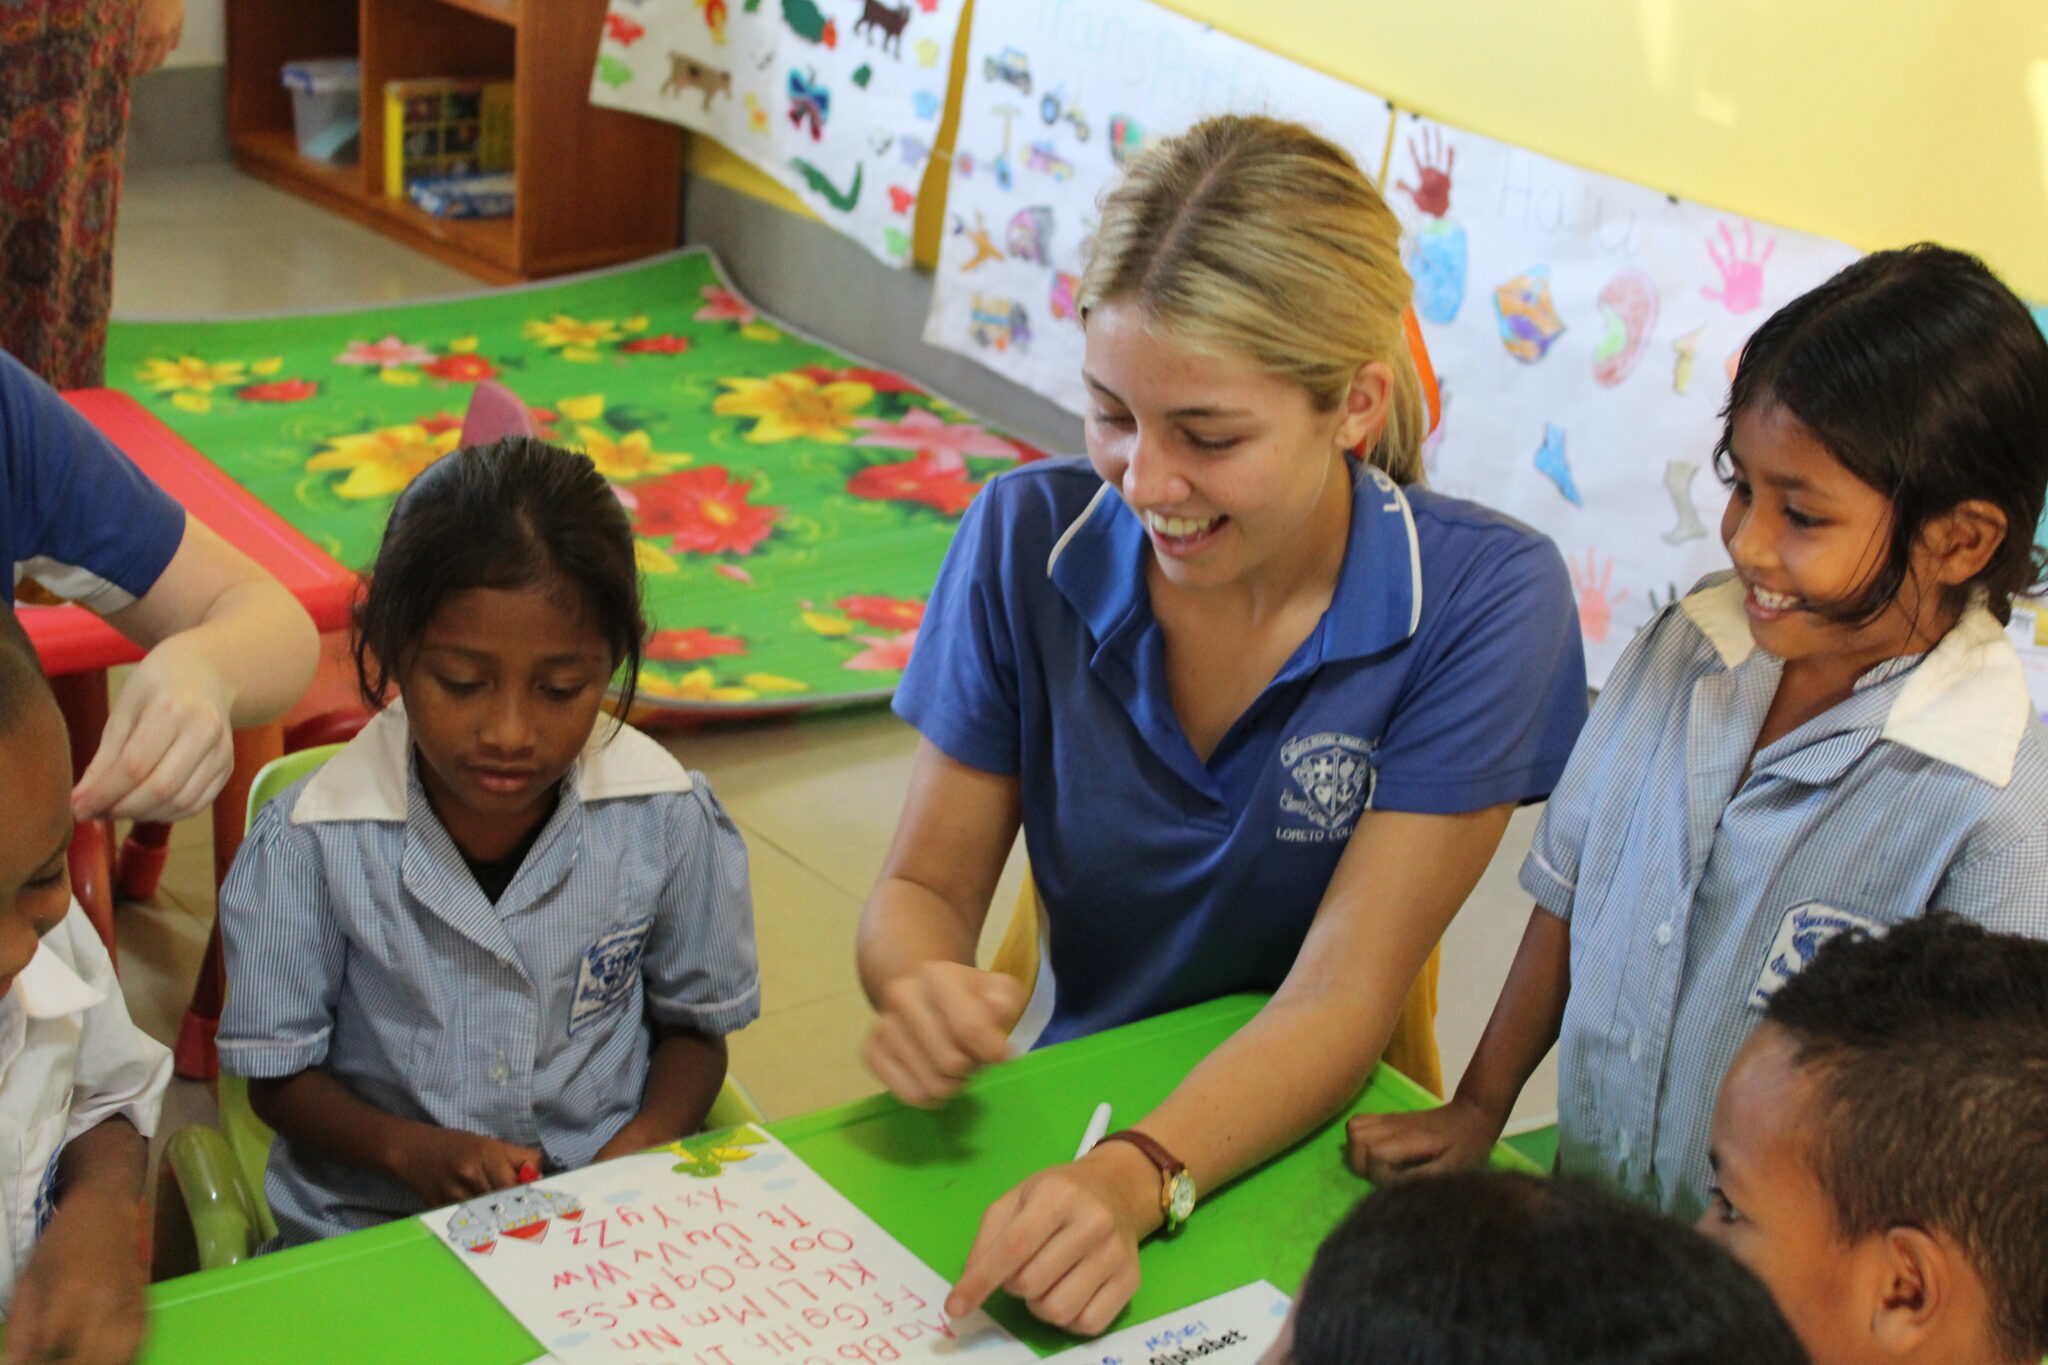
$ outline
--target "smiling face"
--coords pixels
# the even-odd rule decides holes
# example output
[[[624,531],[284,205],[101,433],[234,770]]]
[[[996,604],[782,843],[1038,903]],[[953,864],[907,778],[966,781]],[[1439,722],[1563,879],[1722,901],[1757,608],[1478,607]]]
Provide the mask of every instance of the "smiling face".
[[[568,595],[536,586],[516,589],[476,588],[449,595],[398,672],[407,718],[421,758],[421,778],[433,808],[463,851],[483,861],[503,855],[552,809],[553,787],[580,753],[595,725],[614,662],[600,630]]]
[[[1085,432],[1091,464],[1144,522],[1160,571],[1177,586],[1208,587],[1241,582],[1312,559],[1334,540],[1341,547],[1349,525],[1351,489],[1342,452],[1377,434],[1387,415],[1387,367],[1368,364],[1352,398],[1329,412],[1318,412],[1301,386],[1266,372],[1245,358],[1199,352],[1155,331],[1135,305],[1112,302],[1092,311],[1087,322],[1085,376],[1092,398]]]
[[[1892,506],[1884,494],[1852,475],[1782,404],[1764,403],[1736,414],[1729,456],[1730,494],[1721,527],[1723,542],[1748,592],[1744,600],[1753,636],[1760,647],[1784,660],[1834,659],[1858,668],[1928,648],[1953,624],[1953,612],[1943,608],[1927,546],[1916,543],[1905,585],[1873,620],[1846,624],[1816,612],[1854,602],[1887,558],[1892,530]]]
[[[46,696],[30,700],[9,726],[0,730],[0,997],[12,988],[14,979],[34,955],[39,939],[63,919],[70,903],[67,854],[73,831],[68,798],[72,780],[69,746],[63,719],[54,702]]]

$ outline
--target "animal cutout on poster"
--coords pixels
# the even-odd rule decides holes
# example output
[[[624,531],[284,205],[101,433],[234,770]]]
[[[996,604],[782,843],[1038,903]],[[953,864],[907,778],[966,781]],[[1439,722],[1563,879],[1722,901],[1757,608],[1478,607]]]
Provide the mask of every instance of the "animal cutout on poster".
[[[590,92],[592,103],[674,122],[716,139],[784,185],[824,220],[891,265],[910,265],[915,192],[930,161],[964,0],[611,0]]]

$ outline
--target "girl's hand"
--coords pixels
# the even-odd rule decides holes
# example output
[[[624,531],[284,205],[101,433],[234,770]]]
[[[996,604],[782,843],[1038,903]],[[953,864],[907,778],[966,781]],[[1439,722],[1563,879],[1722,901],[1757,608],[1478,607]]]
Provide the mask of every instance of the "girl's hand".
[[[1138,1243],[1162,1223],[1159,1170],[1141,1153],[1125,1142],[1105,1143],[1081,1159],[1034,1174],[997,1201],[985,1213],[960,1278],[945,1304],[946,1314],[956,1319],[976,1309],[999,1286],[1022,1300],[1035,1317],[1071,1332],[1092,1337],[1106,1329],[1139,1286]]]
[[[542,1152],[466,1131],[418,1125],[420,1130],[401,1144],[397,1158],[391,1164],[391,1174],[403,1182],[430,1207],[441,1207],[518,1185],[521,1166],[540,1169],[545,1159]]]
[[[230,716],[232,697],[202,649],[175,636],[149,652],[137,666],[112,707],[95,756],[71,795],[73,814],[79,821],[103,817],[172,822],[203,810],[218,793],[232,770],[234,749]]]
[[[136,1199],[81,1187],[64,1196],[19,1279],[6,1329],[5,1365],[25,1365],[31,1361],[64,1360],[76,1365],[125,1365],[134,1359],[143,1338],[145,1273],[138,1251],[141,1234],[141,1205]]]
[[[954,1094],[973,1071],[1008,1057],[1008,1034],[1027,1001],[1026,991],[1014,978],[948,961],[929,960],[889,981],[878,993],[880,1016],[866,1045],[865,1060],[870,1069],[901,1101],[919,1107],[933,1107]]]
[[[1455,1097],[1443,1106],[1426,1111],[1401,1114],[1359,1113],[1347,1122],[1347,1162],[1355,1173],[1377,1185],[1408,1177],[1474,1167],[1484,1163],[1501,1134],[1505,1122],[1473,1102]]]

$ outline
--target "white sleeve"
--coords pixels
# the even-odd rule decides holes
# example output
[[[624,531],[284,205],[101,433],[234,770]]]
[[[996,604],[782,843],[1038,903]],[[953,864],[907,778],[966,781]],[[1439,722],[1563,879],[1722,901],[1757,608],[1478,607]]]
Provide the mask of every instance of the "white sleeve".
[[[172,1068],[171,1053],[132,1022],[110,958],[93,927],[75,900],[67,916],[47,940],[83,982],[104,997],[82,1012],[79,1049],[74,1072],[70,1119],[63,1140],[68,1143],[112,1116],[125,1117],[145,1139],[153,1135]]]

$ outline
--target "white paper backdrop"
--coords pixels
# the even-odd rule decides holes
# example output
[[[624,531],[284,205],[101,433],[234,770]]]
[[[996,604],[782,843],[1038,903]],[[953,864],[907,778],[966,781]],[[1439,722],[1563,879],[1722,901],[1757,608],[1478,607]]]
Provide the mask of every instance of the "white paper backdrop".
[[[916,197],[937,136],[964,0],[611,0],[591,89],[592,103],[671,121],[713,137],[788,187],[821,217],[894,266],[910,265]]]
[[[962,109],[948,191],[947,219],[925,340],[961,353],[1079,413],[1083,409],[1082,338],[1071,304],[1098,194],[1115,179],[1121,161],[1153,139],[1179,132],[1206,116],[1223,112],[1268,113],[1305,122],[1348,148],[1370,175],[1381,167],[1391,112],[1385,100],[1141,0],[986,0],[974,13]]]

